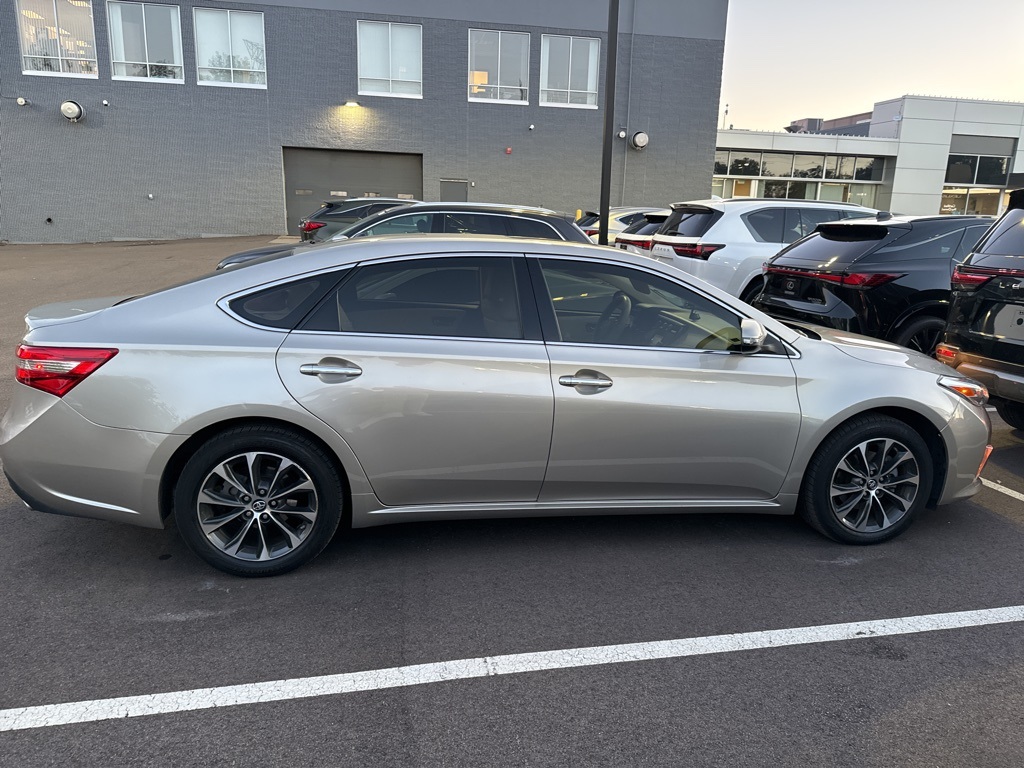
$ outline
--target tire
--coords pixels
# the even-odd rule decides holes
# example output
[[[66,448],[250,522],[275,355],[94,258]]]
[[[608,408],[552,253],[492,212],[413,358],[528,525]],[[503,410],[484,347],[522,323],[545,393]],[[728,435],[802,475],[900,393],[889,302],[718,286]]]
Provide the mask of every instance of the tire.
[[[993,401],[993,403],[1000,418],[1015,430],[1024,430],[1024,404],[1016,402],[1001,400]]]
[[[923,353],[930,356],[934,353],[935,348],[940,340],[946,323],[943,319],[932,316],[920,316],[901,327],[892,340],[895,343]]]
[[[344,494],[342,479],[326,451],[301,434],[270,425],[236,427],[215,436],[202,445],[187,462],[174,488],[174,519],[189,549],[220,571],[241,576],[273,576],[290,571],[314,559],[332,539],[341,519]]]
[[[868,415],[855,418],[837,428],[820,445],[808,465],[801,491],[799,514],[814,528],[831,539],[847,544],[876,544],[895,537],[908,528],[928,501],[933,473],[932,459],[924,439],[908,425],[894,418],[878,415]]]
[[[740,300],[747,304],[752,305],[754,301],[762,291],[764,286],[764,282],[763,278],[757,278],[749,285],[743,291],[740,296]]]

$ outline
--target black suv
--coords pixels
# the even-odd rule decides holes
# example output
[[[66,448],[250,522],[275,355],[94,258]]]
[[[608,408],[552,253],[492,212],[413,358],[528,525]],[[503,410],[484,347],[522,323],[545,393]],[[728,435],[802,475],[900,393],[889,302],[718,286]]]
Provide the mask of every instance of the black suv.
[[[990,389],[991,401],[1004,421],[1014,429],[1024,429],[1024,189],[1011,193],[1008,210],[993,225],[964,263],[958,266],[953,275],[953,296],[949,319],[943,338],[936,351],[936,357],[964,374],[985,384]]]
[[[395,207],[409,204],[418,201],[407,199],[374,197],[324,201],[317,211],[301,219],[299,223],[299,233],[303,241],[323,241],[360,219]]]
[[[352,238],[379,235],[430,233],[497,235],[518,237],[551,239],[592,244],[590,238],[575,224],[571,215],[559,213],[546,209],[481,203],[416,203],[390,209],[354,222],[325,242],[337,242]],[[292,254],[310,246],[301,244],[297,246],[268,246],[232,255],[217,264],[217,269],[246,262],[263,256]]]
[[[942,333],[949,309],[953,267],[964,260],[991,223],[991,218],[978,216],[943,216],[925,217],[893,216],[884,213],[872,218],[821,224],[811,234],[787,247],[764,264],[764,286],[752,304],[768,314],[876,337],[931,354]]]

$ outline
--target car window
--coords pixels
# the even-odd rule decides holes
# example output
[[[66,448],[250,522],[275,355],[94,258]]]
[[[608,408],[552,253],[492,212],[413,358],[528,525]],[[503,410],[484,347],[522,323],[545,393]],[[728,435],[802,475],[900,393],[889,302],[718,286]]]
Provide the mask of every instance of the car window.
[[[784,242],[784,232],[786,225],[786,208],[766,208],[746,214],[742,218],[754,238],[760,242],[780,243]]]
[[[370,215],[394,208],[402,203],[389,202],[387,203],[377,203],[370,206],[369,212],[361,215]]]
[[[962,237],[962,230],[957,229],[951,232],[913,231],[909,235],[878,249],[875,255],[880,259],[915,259],[942,258],[952,260]]]
[[[867,211],[855,209],[845,210],[841,211],[842,218],[850,219],[867,218],[875,218],[878,214],[873,211]]]
[[[805,236],[813,232],[818,225],[821,224],[840,220],[841,216],[840,211],[831,209],[815,208],[804,208],[799,209],[801,221],[801,236]]]
[[[618,220],[624,227],[628,227],[643,217],[644,213],[640,212],[619,216]]]
[[[457,234],[507,235],[507,230],[502,216],[470,213],[444,213],[443,218],[443,232]]]
[[[361,218],[367,214],[369,207],[367,204],[362,206],[344,207],[338,207],[327,211],[322,214],[325,217],[333,219],[342,219],[355,220]]]
[[[308,314],[330,288],[338,283],[346,271],[342,271],[298,280],[264,289],[232,300],[228,305],[240,317],[258,325],[291,330]]]
[[[377,223],[360,232],[356,236],[367,236],[428,233],[432,231],[434,214],[428,213],[417,213],[396,216]]]
[[[524,338],[512,257],[460,257],[409,260],[361,267],[329,296],[303,326],[305,330],[383,334],[510,339]]]
[[[555,260],[541,260],[541,270],[562,341],[571,343],[709,350],[727,350],[740,346],[740,316],[683,286],[649,273],[624,267]]]
[[[518,237],[536,238],[557,239],[563,239],[559,233],[550,225],[544,222],[533,219],[517,217],[511,217],[505,221],[510,227],[513,236]]]
[[[720,211],[698,206],[673,209],[659,233],[668,236],[702,237],[722,215]]]
[[[960,243],[952,260],[958,264],[963,262],[979,242],[990,227],[986,225],[968,227],[965,229],[963,238]]]
[[[1018,209],[1010,209],[994,224],[989,232],[977,249],[978,254],[1012,256],[1024,256],[1024,210]]]

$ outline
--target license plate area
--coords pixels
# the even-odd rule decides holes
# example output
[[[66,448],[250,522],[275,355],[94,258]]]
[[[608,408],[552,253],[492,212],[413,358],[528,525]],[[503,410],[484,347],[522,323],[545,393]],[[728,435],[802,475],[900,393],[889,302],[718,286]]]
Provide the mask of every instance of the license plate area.
[[[824,304],[825,300],[822,282],[811,278],[781,274],[773,276],[768,293],[788,300],[816,304]]]

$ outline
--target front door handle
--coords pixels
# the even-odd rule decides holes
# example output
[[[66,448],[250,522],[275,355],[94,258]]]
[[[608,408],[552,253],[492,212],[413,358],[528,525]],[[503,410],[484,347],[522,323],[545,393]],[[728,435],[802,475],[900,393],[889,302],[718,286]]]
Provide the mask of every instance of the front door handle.
[[[301,374],[313,376],[341,376],[351,378],[357,377],[363,373],[362,369],[354,365],[319,363],[312,363],[308,364],[302,364],[299,369]]]
[[[558,381],[560,385],[568,387],[581,387],[602,389],[611,387],[614,383],[611,379],[597,372],[584,370],[585,371],[579,371],[574,375],[567,375],[559,377]]]

